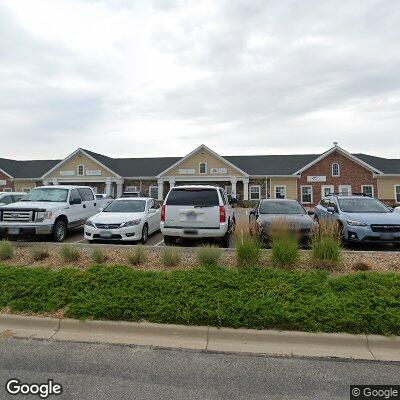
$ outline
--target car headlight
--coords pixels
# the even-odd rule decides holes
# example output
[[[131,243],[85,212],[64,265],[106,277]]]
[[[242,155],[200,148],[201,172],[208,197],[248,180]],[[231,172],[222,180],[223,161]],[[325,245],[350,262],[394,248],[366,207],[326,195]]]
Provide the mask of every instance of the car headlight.
[[[138,220],[134,220],[126,222],[121,225],[121,227],[126,227],[139,225],[141,221],[141,219],[136,219]]]
[[[95,229],[95,224],[90,220],[86,220],[85,225],[90,227],[94,227]]]
[[[51,219],[53,214],[51,211],[39,211],[37,214],[36,221],[39,222],[43,222],[44,220]]]
[[[347,224],[351,226],[360,226],[364,227],[368,225],[367,223],[361,222],[354,220],[346,220]]]

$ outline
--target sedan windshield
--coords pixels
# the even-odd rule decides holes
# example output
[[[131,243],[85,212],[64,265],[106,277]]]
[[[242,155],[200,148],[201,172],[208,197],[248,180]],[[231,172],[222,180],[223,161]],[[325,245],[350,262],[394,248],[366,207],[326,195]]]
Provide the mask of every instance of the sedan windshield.
[[[292,201],[263,201],[260,205],[260,214],[306,214],[305,210],[299,203]]]
[[[343,212],[354,213],[390,213],[389,209],[382,203],[376,199],[366,198],[351,198],[349,199],[339,199],[338,202],[340,208]]]
[[[146,202],[143,200],[116,200],[106,207],[103,212],[119,212],[124,213],[124,212],[128,213],[133,212],[144,212]]]
[[[21,201],[28,202],[66,202],[68,195],[68,189],[52,188],[38,188],[30,191]]]

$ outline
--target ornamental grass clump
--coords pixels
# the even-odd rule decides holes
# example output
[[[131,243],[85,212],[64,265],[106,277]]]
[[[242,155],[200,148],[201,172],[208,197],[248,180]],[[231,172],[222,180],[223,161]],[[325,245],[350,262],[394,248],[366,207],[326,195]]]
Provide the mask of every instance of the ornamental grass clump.
[[[14,247],[10,242],[5,240],[0,242],[0,259],[1,261],[6,260],[13,258],[14,254]]]
[[[169,267],[177,267],[181,262],[181,255],[180,251],[172,246],[173,247],[165,247],[162,252],[161,255],[161,261],[164,266]]]
[[[257,266],[260,262],[261,257],[262,243],[260,238],[258,234],[251,234],[249,227],[249,224],[237,223],[235,232],[236,250],[237,265],[241,268],[244,267],[252,267]]]
[[[147,260],[147,256],[145,248],[141,245],[136,245],[133,250],[128,253],[127,258],[129,264],[134,265],[139,265],[144,264]]]
[[[293,267],[299,260],[300,256],[298,238],[298,234],[299,230],[298,227],[291,227],[288,222],[288,221],[282,218],[283,219],[278,219],[272,222],[269,227],[271,244],[271,260],[274,265],[285,267]]]
[[[101,264],[107,261],[107,256],[101,248],[97,247],[95,248],[94,248],[91,255],[92,259],[95,264]]]
[[[71,246],[67,245],[63,245],[60,250],[60,254],[61,258],[64,262],[72,262],[76,261],[80,258],[80,254],[78,250],[75,248]]]
[[[200,266],[204,267],[211,266],[218,266],[220,259],[222,255],[222,252],[220,248],[213,246],[201,246],[197,251],[197,260]]]
[[[46,247],[39,245],[35,246],[34,245],[31,249],[31,257],[33,261],[41,261],[49,257],[49,251]]]
[[[341,231],[338,222],[324,219],[319,221],[319,230],[314,235],[311,240],[311,244],[312,258],[317,268],[326,269],[334,269],[340,262],[342,244],[341,246]]]

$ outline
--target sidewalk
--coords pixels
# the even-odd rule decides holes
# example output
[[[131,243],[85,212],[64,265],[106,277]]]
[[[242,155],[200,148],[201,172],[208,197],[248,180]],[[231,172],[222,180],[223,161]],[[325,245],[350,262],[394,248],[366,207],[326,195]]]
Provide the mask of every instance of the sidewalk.
[[[168,325],[147,323],[101,321],[85,321],[0,314],[0,340],[11,337],[29,339],[41,339],[61,341],[107,343],[190,349],[206,351],[238,353],[248,353],[289,356],[325,357],[347,358],[365,360],[400,361],[400,337],[387,337],[371,335],[360,335],[294,332],[288,331],[236,329],[177,325]]]

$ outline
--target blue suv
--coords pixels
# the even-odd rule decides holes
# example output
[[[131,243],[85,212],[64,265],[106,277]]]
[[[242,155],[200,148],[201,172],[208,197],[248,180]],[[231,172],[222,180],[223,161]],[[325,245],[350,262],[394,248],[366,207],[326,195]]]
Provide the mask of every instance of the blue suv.
[[[342,231],[342,237],[345,242],[366,243],[392,243],[395,247],[400,247],[400,215],[375,198],[365,195],[341,195],[331,194],[321,200],[320,204],[316,206],[315,215],[316,220],[326,219],[338,221],[340,227]]]

